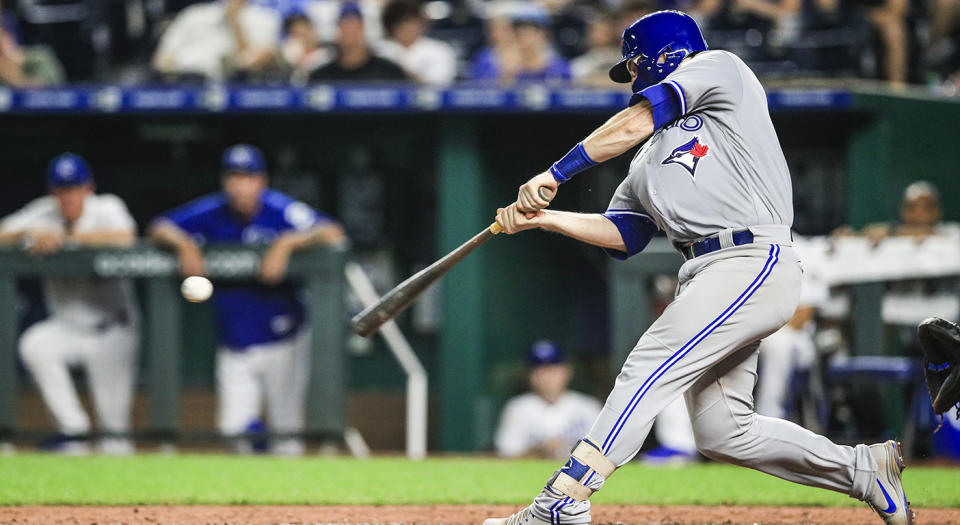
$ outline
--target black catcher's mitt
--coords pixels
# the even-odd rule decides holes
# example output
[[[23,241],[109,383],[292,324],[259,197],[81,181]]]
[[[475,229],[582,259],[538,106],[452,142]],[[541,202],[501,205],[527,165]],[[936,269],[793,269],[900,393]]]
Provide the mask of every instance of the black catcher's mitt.
[[[934,411],[940,415],[956,406],[960,407],[960,326],[940,318],[932,317],[921,322],[918,327],[918,337],[923,356],[924,372]],[[957,417],[960,418],[960,410]]]

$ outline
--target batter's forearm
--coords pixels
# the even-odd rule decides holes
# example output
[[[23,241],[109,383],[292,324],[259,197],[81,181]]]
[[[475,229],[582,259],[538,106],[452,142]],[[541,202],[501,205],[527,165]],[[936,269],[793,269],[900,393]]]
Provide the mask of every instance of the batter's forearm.
[[[545,230],[556,232],[589,244],[620,251],[626,251],[626,247],[619,230],[612,222],[600,214],[585,214],[553,210],[543,210],[544,215],[541,221],[540,227]]]

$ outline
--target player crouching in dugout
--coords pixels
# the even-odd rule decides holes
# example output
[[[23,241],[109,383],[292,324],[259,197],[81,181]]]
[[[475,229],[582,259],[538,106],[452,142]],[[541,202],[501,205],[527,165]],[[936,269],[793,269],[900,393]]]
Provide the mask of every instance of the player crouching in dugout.
[[[107,454],[128,454],[133,452],[133,445],[129,438],[131,407],[139,341],[139,320],[131,283],[125,279],[50,278],[42,280],[49,317],[29,327],[20,337],[19,350],[22,361],[36,383],[57,427],[58,435],[44,443],[41,447],[67,454],[89,453],[88,435],[92,424],[81,404],[70,376],[70,366],[82,366],[85,370],[100,428],[100,451]],[[0,222],[0,242],[21,244],[29,254],[38,257],[51,255],[71,246],[129,246],[135,241],[136,225],[123,201],[113,194],[94,194],[94,183],[88,163],[78,155],[65,153],[53,159],[48,168],[47,181],[50,195],[38,198]]]
[[[266,403],[272,453],[284,455],[299,455],[303,453],[304,408],[309,366],[309,331],[305,325],[305,307],[298,284],[283,281],[292,251],[317,244],[339,244],[345,239],[341,226],[325,215],[268,187],[267,170],[263,155],[257,147],[241,144],[228,148],[223,155],[221,177],[222,191],[202,197],[156,218],[151,227],[151,236],[160,243],[172,247],[179,256],[183,276],[204,275],[206,271],[201,246],[207,243],[237,243],[268,246],[262,260],[259,281],[219,283],[212,297],[219,346],[216,356],[216,377],[218,400],[218,428],[235,452],[250,452],[252,447],[244,434],[260,421],[261,404]]]

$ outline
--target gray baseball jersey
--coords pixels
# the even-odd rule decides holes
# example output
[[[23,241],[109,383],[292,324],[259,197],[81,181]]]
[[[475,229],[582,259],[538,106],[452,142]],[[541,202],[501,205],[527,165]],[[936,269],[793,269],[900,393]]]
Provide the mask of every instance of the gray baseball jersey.
[[[607,214],[636,213],[648,215],[674,244],[690,242],[726,229],[773,225],[791,226],[793,218],[792,194],[789,172],[767,109],[765,92],[752,71],[736,56],[728,52],[711,50],[699,53],[679,67],[662,82],[679,94],[681,118],[656,131],[641,148],[631,163],[629,174],[620,185],[610,203]]]

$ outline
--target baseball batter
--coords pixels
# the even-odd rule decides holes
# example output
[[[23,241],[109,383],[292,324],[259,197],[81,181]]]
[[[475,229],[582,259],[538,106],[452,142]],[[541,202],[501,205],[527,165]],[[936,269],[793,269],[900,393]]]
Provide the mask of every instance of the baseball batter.
[[[521,186],[517,202],[497,212],[497,220],[508,234],[539,227],[605,248],[615,257],[624,258],[640,252],[659,229],[688,260],[680,269],[677,297],[648,329],[629,355],[598,418],[562,468],[550,478],[532,505],[505,519],[488,519],[485,524],[580,524],[590,522],[590,494],[600,489],[616,468],[631,460],[641,446],[657,413],[676,398],[684,394],[699,451],[710,458],[756,469],[797,483],[834,490],[868,502],[887,524],[912,523],[901,480],[902,458],[894,441],[873,445],[841,446],[787,421],[760,416],[754,412],[752,392],[756,378],[758,342],[785,324],[797,308],[802,270],[789,234],[793,216],[790,176],[767,109],[765,91],[750,69],[732,53],[709,50],[694,19],[678,11],[660,11],[638,19],[623,32],[622,60],[610,70],[612,80],[633,83],[631,105],[608,120],[550,168]],[[541,185],[555,190],[579,171],[619,155],[645,140],[604,214],[582,214],[545,210],[549,203],[538,195]]]
[[[269,246],[261,262],[260,282],[226,282],[218,284],[212,298],[219,342],[216,358],[216,377],[219,402],[218,427],[237,452],[248,452],[252,446],[241,434],[260,420],[261,406],[266,401],[269,429],[275,437],[270,445],[273,453],[285,455],[301,455],[305,449],[299,436],[304,428],[304,407],[309,367],[309,335],[305,325],[305,308],[297,284],[283,281],[290,255],[297,249],[323,243],[340,243],[344,232],[336,222],[306,205],[268,188],[266,166],[262,153],[252,145],[240,144],[227,149],[223,155],[221,177],[223,191],[200,198],[162,216],[151,226],[154,239],[177,249],[183,275],[205,275],[204,261],[200,246],[206,243],[227,242]]]
[[[91,423],[80,402],[70,376],[70,367],[79,366],[85,370],[102,436],[100,446],[102,453],[127,454],[134,450],[128,436],[139,338],[138,319],[131,282],[121,279],[48,278],[43,281],[46,304],[50,317],[29,327],[22,335],[19,345],[21,359],[36,383],[61,435],[57,448],[66,453],[83,453],[89,449],[86,439],[91,430]],[[33,256],[45,256],[70,246],[125,246],[133,243],[136,235],[136,225],[123,201],[112,194],[95,194],[92,173],[86,161],[78,155],[66,153],[53,159],[48,168],[47,181],[50,195],[38,198],[0,222],[0,241],[20,243]]]

